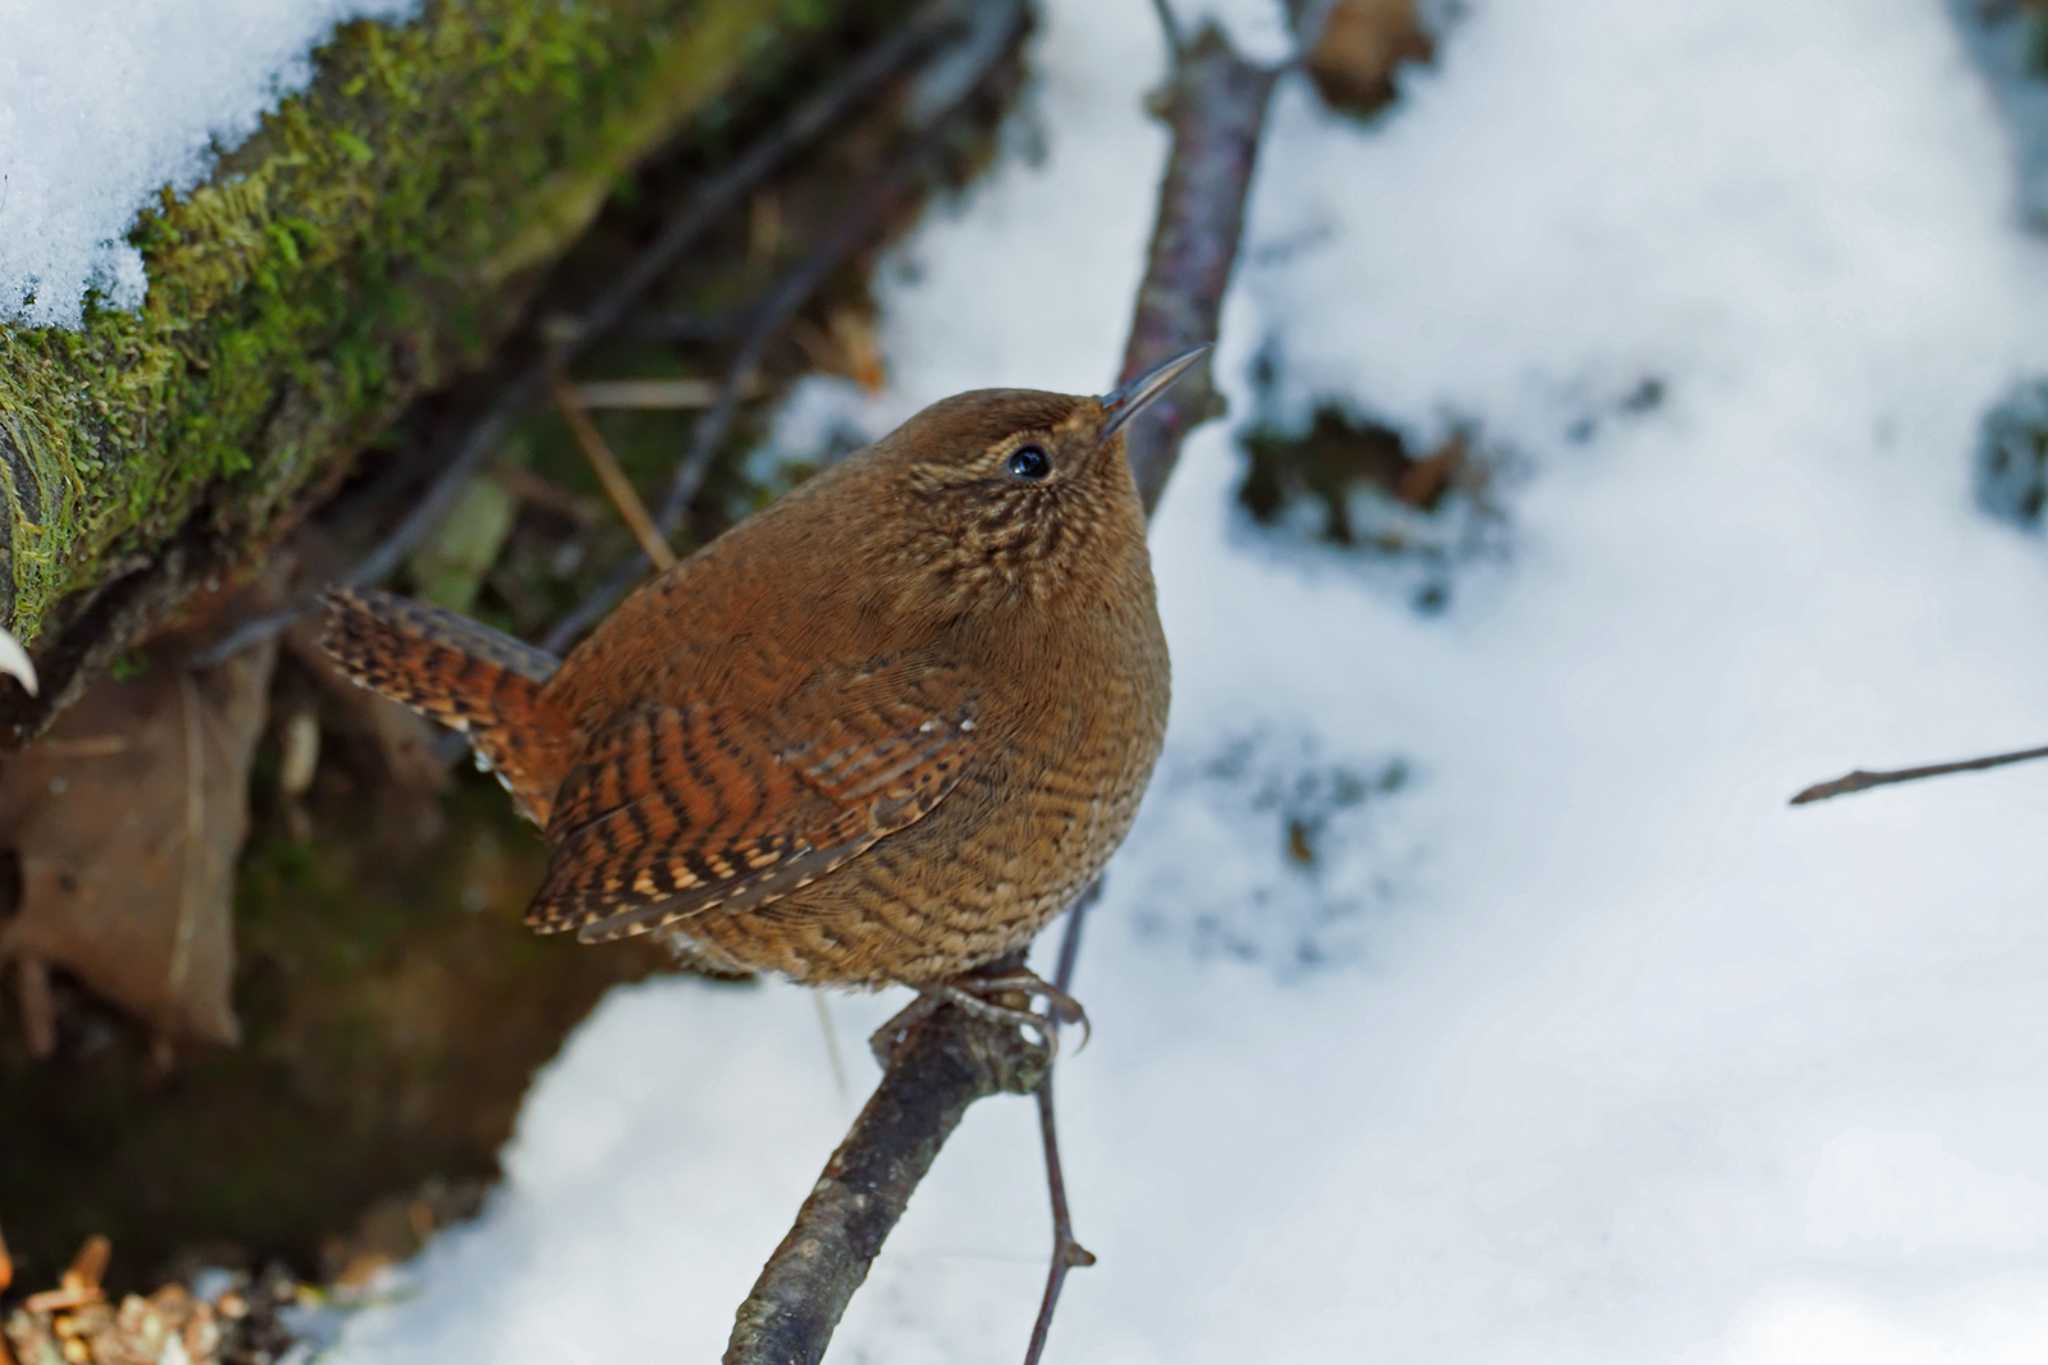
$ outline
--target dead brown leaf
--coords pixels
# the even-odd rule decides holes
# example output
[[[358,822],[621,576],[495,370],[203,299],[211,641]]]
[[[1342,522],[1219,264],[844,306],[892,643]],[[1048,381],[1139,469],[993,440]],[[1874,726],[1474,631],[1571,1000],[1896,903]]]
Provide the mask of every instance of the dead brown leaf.
[[[870,394],[880,393],[887,385],[887,370],[878,335],[871,318],[853,309],[842,307],[832,312],[823,328],[807,320],[800,320],[791,329],[791,336],[816,368],[851,379]]]
[[[1393,98],[1395,72],[1403,62],[1430,59],[1434,45],[1419,20],[1414,0],[1339,0],[1330,10],[1324,28],[1306,58],[1307,70],[1327,104],[1358,114],[1371,114]]]
[[[103,1235],[95,1234],[86,1239],[63,1274],[60,1282],[64,1288],[79,1292],[99,1292],[104,1282],[105,1274],[111,1260],[111,1241]]]
[[[0,933],[0,958],[63,966],[100,995],[139,1016],[167,1036],[230,1044],[239,1036],[229,997],[233,960],[231,905],[234,866],[248,827],[248,784],[276,648],[260,645],[206,671],[187,670],[175,643],[155,650],[143,675],[126,681],[104,678],[61,717],[47,736],[18,755],[0,775],[0,845],[15,849],[21,873],[20,913]]]
[[[1410,506],[1432,511],[1457,481],[1466,464],[1468,452],[1466,440],[1461,436],[1453,438],[1433,452],[1408,466],[1399,477],[1395,491],[1397,498]]]
[[[107,1238],[96,1234],[87,1239],[62,1276],[58,1287],[29,1295],[22,1304],[30,1313],[51,1313],[74,1309],[100,1301],[104,1296],[103,1286],[104,1276],[111,1257],[111,1244]]]

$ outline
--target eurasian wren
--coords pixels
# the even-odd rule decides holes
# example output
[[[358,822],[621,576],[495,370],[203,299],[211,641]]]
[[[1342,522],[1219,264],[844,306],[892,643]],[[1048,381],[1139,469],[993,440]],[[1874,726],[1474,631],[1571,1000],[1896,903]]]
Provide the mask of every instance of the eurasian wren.
[[[1090,882],[1124,838],[1163,744],[1170,672],[1147,550],[1143,509],[1124,452],[1123,425],[1201,356],[1196,350],[1101,398],[1025,390],[975,390],[936,403],[642,586],[561,661],[462,617],[377,591],[338,591],[329,596],[325,645],[354,680],[463,732],[550,844],[549,871],[526,916],[539,932],[575,930],[586,943],[664,929],[684,954],[716,969],[777,972],[805,983],[875,987],[898,982],[958,999],[967,974],[1019,951]]]

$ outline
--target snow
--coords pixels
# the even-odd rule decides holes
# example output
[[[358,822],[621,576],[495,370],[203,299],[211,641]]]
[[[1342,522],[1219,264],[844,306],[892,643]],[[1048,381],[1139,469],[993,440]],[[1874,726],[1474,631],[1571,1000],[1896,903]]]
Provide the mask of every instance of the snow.
[[[1286,411],[1336,399],[1425,439],[1466,424],[1519,457],[1503,560],[1462,564],[1439,616],[1329,552],[1278,553],[1233,510],[1241,456],[1222,422],[1191,440],[1154,534],[1177,691],[1167,759],[1093,920],[1077,983],[1096,1041],[1061,1067],[1061,1112],[1078,1232],[1102,1263],[1072,1278],[1051,1339],[1058,1361],[2022,1362],[2048,1356],[2048,772],[2025,766],[1787,810],[1792,790],[1835,773],[2039,743],[2048,571],[2041,545],[1972,505],[1969,458],[1986,407],[2048,362],[2048,246],[2019,230],[2010,142],[1949,18],[1922,0],[1723,0],[1704,5],[1472,4],[1390,115],[1367,128],[1326,115],[1299,81],[1280,91],[1216,367],[1239,415],[1252,411],[1251,357],[1269,347]],[[808,1002],[794,989],[729,990],[670,980],[617,991],[535,1084],[490,1208],[405,1269],[410,1297],[352,1318],[337,1360],[715,1358],[737,1306],[862,1096],[836,1096]],[[1147,6],[1057,0],[1035,42],[1036,85],[999,169],[898,252],[883,282],[883,338],[896,388],[871,403],[827,383],[794,398],[778,440],[790,449],[850,418],[874,433],[944,392],[992,383],[1099,389],[1116,364],[1165,137],[1138,109],[1161,64]],[[1032,1110],[994,1101],[971,1112],[852,1305],[832,1358],[908,1365],[1019,1359],[1049,1244]],[[834,1000],[840,1031],[856,1039],[899,1001]],[[1313,869],[1287,857],[1288,819],[1319,821]],[[1645,377],[1663,383],[1661,405],[1623,410]]]
[[[86,290],[98,290],[107,307],[139,308],[147,289],[142,257],[123,239],[164,184],[186,192],[207,175],[219,150],[232,147],[255,131],[264,112],[311,80],[310,50],[341,22],[356,18],[403,19],[418,9],[416,0],[206,0],[13,0],[0,6],[0,322],[78,327]]]

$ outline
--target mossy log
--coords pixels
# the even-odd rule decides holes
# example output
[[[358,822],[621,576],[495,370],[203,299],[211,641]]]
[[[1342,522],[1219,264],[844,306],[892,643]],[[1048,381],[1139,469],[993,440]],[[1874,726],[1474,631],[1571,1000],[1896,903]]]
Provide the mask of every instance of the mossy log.
[[[314,83],[273,112],[248,142],[224,155],[208,183],[143,212],[129,235],[148,265],[148,298],[136,313],[88,305],[83,329],[0,327],[0,620],[31,648],[45,679],[45,705],[0,687],[0,748],[21,743],[48,717],[47,699],[117,652],[191,586],[251,558],[412,398],[481,363],[517,318],[554,259],[581,234],[628,171],[651,151],[726,120],[855,9],[850,0],[433,0],[410,25],[348,24],[316,54]]]
[[[414,401],[465,374],[493,372],[529,305],[607,278],[639,226],[635,212],[599,213],[641,161],[660,154],[639,185],[672,194],[682,166],[718,168],[815,93],[814,78],[834,72],[912,9],[897,0],[432,0],[411,26],[345,26],[316,57],[316,79],[187,197],[165,199],[135,225],[151,286],[138,313],[90,307],[82,331],[0,327],[0,621],[30,644],[49,696],[75,690],[103,662],[148,663],[132,646],[197,585],[258,561]],[[0,970],[0,1154],[0,1217],[24,1274],[48,1282],[88,1232],[114,1238],[116,1284],[141,1285],[181,1249],[214,1261],[283,1256],[305,1273],[367,1208],[414,1210],[423,1182],[489,1179],[529,1076],[608,987],[666,965],[646,951],[593,952],[528,936],[516,920],[540,873],[541,845],[481,778],[440,805],[373,786],[309,678],[282,668],[273,715],[313,709],[333,739],[302,809],[284,798],[273,745],[258,749],[253,828],[235,894],[235,1004],[241,1047],[172,1049],[59,976],[63,1044],[55,1061],[37,1060],[19,1028],[16,973]],[[831,152],[777,183],[797,219],[843,200],[891,143],[852,119]],[[648,483],[674,456],[673,428],[632,439],[661,414],[625,414],[610,432],[622,459]],[[737,226],[692,267],[722,288],[754,289],[777,262],[747,262]],[[0,752],[27,739],[49,714],[0,679]],[[545,418],[518,435],[538,464],[560,442],[557,487],[588,476]],[[437,809],[452,827],[431,845],[418,841]],[[367,1239],[341,1236],[344,1260]]]

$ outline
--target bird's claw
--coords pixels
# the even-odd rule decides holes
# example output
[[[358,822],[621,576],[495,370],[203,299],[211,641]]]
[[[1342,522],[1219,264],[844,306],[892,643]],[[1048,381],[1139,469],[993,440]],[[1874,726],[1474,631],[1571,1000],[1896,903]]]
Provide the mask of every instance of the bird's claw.
[[[943,1005],[950,1004],[975,1017],[1030,1030],[1038,1036],[1052,1059],[1058,1055],[1058,1028],[1063,1025],[1079,1025],[1084,1033],[1077,1054],[1092,1038],[1092,1027],[1085,1010],[1072,995],[1025,968],[1011,968],[993,973],[969,973],[937,984],[918,986],[918,996],[870,1036],[870,1049],[886,1070],[912,1031]],[[1006,995],[1042,997],[1047,1001],[1044,1013],[989,998]]]

